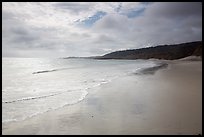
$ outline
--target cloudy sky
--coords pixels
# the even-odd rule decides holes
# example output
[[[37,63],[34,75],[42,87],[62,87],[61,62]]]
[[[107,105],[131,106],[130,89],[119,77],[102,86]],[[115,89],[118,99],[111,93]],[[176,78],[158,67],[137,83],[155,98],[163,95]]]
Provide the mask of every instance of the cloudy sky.
[[[143,47],[155,46],[158,44],[170,44],[202,40],[202,7],[201,3],[192,2],[190,3],[183,2],[177,3],[169,3],[165,2],[163,3],[155,2],[157,3],[119,2],[108,2],[104,3],[100,2],[81,2],[83,3],[63,2],[58,3],[50,2],[24,2],[20,3],[2,2],[2,57],[54,57],[77,56],[89,56],[102,55],[117,50],[142,48]]]

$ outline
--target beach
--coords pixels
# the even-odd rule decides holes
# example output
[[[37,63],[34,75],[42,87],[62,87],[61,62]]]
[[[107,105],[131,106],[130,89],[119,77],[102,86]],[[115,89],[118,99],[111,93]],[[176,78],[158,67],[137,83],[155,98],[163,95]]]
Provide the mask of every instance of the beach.
[[[85,99],[74,105],[70,105],[29,118],[19,122],[2,123],[2,134],[6,135],[9,134],[30,134],[34,135],[47,134],[61,135],[66,134],[149,134],[147,135],[156,134],[164,134],[168,135],[175,134],[190,134],[195,135],[202,134],[202,61],[176,60],[178,61],[163,61],[168,64],[167,68],[158,69],[154,74],[132,75],[121,77],[94,89],[87,95]]]

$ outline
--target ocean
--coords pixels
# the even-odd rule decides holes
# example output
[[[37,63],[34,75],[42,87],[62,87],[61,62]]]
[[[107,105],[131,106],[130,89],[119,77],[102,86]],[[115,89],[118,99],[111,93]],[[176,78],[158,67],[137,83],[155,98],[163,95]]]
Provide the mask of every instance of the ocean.
[[[150,60],[109,60],[79,59],[72,59],[30,58],[2,58],[2,123],[17,121],[21,121],[46,112],[51,111],[64,107],[69,107],[69,105],[74,105],[78,103],[84,99],[88,96],[90,91],[94,91],[94,88],[100,88],[101,85],[108,83],[117,79],[123,77],[134,75],[141,70],[143,70],[146,68],[153,68],[158,65],[157,62]]]

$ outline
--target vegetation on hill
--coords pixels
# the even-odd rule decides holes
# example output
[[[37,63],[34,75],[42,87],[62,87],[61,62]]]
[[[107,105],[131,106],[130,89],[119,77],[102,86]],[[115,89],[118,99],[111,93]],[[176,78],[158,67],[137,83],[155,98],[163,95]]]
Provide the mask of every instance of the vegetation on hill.
[[[202,41],[195,41],[197,42],[192,42],[179,44],[169,45],[161,45],[154,47],[143,48],[139,49],[125,50],[121,51],[117,51],[107,54],[106,54],[103,56],[95,57],[98,59],[151,59],[149,58],[162,59],[171,60],[178,59],[190,56],[201,56],[202,58]]]

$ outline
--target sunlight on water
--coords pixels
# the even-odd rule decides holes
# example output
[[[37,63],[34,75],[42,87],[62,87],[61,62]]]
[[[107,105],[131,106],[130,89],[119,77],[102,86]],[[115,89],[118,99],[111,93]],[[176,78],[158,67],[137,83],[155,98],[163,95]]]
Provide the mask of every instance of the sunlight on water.
[[[2,103],[3,111],[2,116],[3,122],[16,121],[25,119],[48,111],[57,109],[68,105],[72,105],[77,103],[83,100],[88,94],[88,90],[102,85],[107,83],[116,78],[123,77],[132,74],[139,69],[154,66],[155,64],[153,61],[133,60],[124,61],[120,60],[103,60],[81,59],[49,59],[27,58],[2,58]]]

